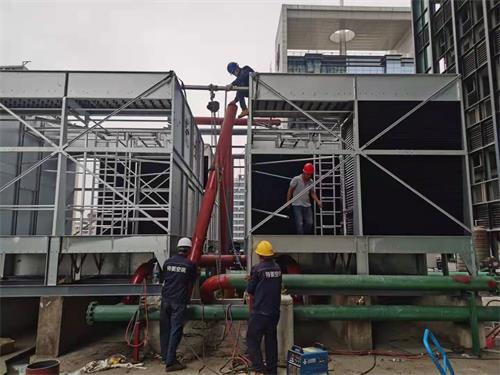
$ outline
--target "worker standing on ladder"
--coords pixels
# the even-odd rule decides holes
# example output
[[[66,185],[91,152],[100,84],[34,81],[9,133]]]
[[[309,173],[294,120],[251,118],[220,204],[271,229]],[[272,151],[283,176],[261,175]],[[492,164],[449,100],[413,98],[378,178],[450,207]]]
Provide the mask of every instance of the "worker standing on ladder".
[[[160,342],[162,359],[165,363],[167,372],[183,370],[187,367],[179,362],[176,357],[176,351],[183,334],[183,329],[188,303],[190,298],[189,294],[195,281],[197,276],[197,272],[195,264],[186,258],[192,246],[190,238],[181,238],[177,245],[178,254],[166,260],[163,266],[164,281],[163,283],[160,316]]]
[[[313,189],[310,189],[308,193],[303,194],[292,203],[292,206],[296,229],[296,233],[301,235],[304,234],[312,234],[313,220],[313,214],[311,202],[311,199],[315,201],[319,208],[321,206],[321,202]],[[296,176],[291,180],[287,195],[287,201],[290,201],[294,197],[298,195],[313,183],[312,177],[314,173],[314,167],[312,163],[306,163],[303,168],[303,174]]]
[[[278,353],[277,334],[277,327],[280,315],[282,275],[279,265],[273,260],[274,254],[271,243],[267,241],[260,241],[256,248],[256,253],[260,258],[260,263],[254,266],[251,271],[247,287],[247,292],[250,296],[252,301],[247,333],[247,346],[253,370],[258,373],[271,374],[277,374]],[[264,337],[266,358],[264,366],[261,350],[261,342]]]
[[[255,71],[251,67],[247,66],[240,68],[236,62],[230,62],[227,66],[227,71],[231,74],[237,77],[228,87],[229,88],[233,86],[240,87],[249,87],[250,81],[250,73]],[[237,91],[235,99],[230,103],[235,104],[239,102],[242,112],[238,116],[238,118],[242,118],[248,115],[249,113],[246,103],[245,98],[249,96],[249,91],[247,90]]]

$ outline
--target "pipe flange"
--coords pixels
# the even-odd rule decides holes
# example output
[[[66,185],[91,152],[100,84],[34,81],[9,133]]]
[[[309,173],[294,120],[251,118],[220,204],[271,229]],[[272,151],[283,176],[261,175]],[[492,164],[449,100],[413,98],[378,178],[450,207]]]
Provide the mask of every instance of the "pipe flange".
[[[96,301],[92,301],[88,306],[86,313],[86,321],[89,326],[93,326],[95,322],[94,319],[94,312],[95,308],[100,304]]]

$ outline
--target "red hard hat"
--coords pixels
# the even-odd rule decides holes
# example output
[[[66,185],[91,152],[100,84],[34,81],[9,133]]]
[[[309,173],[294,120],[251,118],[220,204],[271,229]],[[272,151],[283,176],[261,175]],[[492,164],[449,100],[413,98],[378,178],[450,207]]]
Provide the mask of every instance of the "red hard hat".
[[[303,171],[304,173],[312,175],[314,172],[314,167],[312,163],[306,163],[304,166]]]

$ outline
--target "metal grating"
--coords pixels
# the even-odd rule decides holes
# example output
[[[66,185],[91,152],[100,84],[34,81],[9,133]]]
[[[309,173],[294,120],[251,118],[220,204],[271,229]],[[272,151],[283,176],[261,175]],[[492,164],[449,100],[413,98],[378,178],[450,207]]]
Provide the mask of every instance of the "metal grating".
[[[305,111],[313,113],[316,111],[320,111],[322,117],[335,118],[341,118],[345,117],[345,111],[352,111],[352,104],[347,102],[328,102],[324,101],[320,102],[314,101],[296,101],[295,104]],[[256,118],[260,116],[265,117],[268,115],[267,111],[272,111],[273,117],[303,117],[303,114],[295,110],[290,104],[283,101],[260,100],[256,100],[253,109],[253,114]]]
[[[469,129],[469,135],[468,139],[469,147],[469,151],[472,151],[477,149],[481,147],[482,145],[482,140],[481,129],[480,125],[477,125]]]
[[[500,202],[495,202],[491,204],[490,203],[491,219],[492,223],[491,223],[493,227],[498,228],[500,227]]]
[[[494,33],[494,45],[495,53],[498,54],[500,53],[500,29],[496,29]]]
[[[490,225],[489,216],[488,205],[486,204],[482,204],[477,206],[474,208],[474,216],[475,224],[477,225],[481,225],[489,227]]]
[[[434,22],[433,27],[435,31],[439,30],[444,24],[444,13],[441,8],[435,15],[434,18]]]
[[[486,63],[487,59],[487,54],[485,41],[477,47],[477,65],[480,66],[485,63]]]
[[[4,105],[18,113],[29,112],[38,112],[41,110],[48,112],[55,111],[60,112],[62,104],[62,99],[42,98],[0,98],[0,100]],[[89,114],[95,114],[114,110],[119,108],[126,103],[128,99],[121,99],[73,99],[79,109],[86,111]],[[165,110],[171,109],[171,100],[149,99],[142,99],[131,104],[122,111],[128,113],[137,111],[146,112],[159,112],[164,114]]]
[[[344,177],[344,186],[345,208],[344,216],[346,231],[347,235],[354,233],[354,195],[355,163],[353,158],[349,158],[345,161],[343,173]],[[353,124],[346,125],[342,129],[342,135],[348,145],[353,145]]]
[[[483,144],[486,145],[494,142],[495,140],[494,129],[493,120],[490,118],[484,122],[482,126],[483,140]]]
[[[467,76],[476,69],[475,59],[474,50],[473,50],[468,53],[468,54],[464,56],[463,61],[463,76]]]

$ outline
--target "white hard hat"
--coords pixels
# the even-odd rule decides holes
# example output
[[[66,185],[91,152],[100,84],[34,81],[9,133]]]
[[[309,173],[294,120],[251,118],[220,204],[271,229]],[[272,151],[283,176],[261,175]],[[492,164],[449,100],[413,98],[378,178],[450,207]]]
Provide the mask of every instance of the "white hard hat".
[[[186,247],[192,248],[192,244],[191,239],[187,238],[188,237],[183,237],[178,241],[177,248]]]

